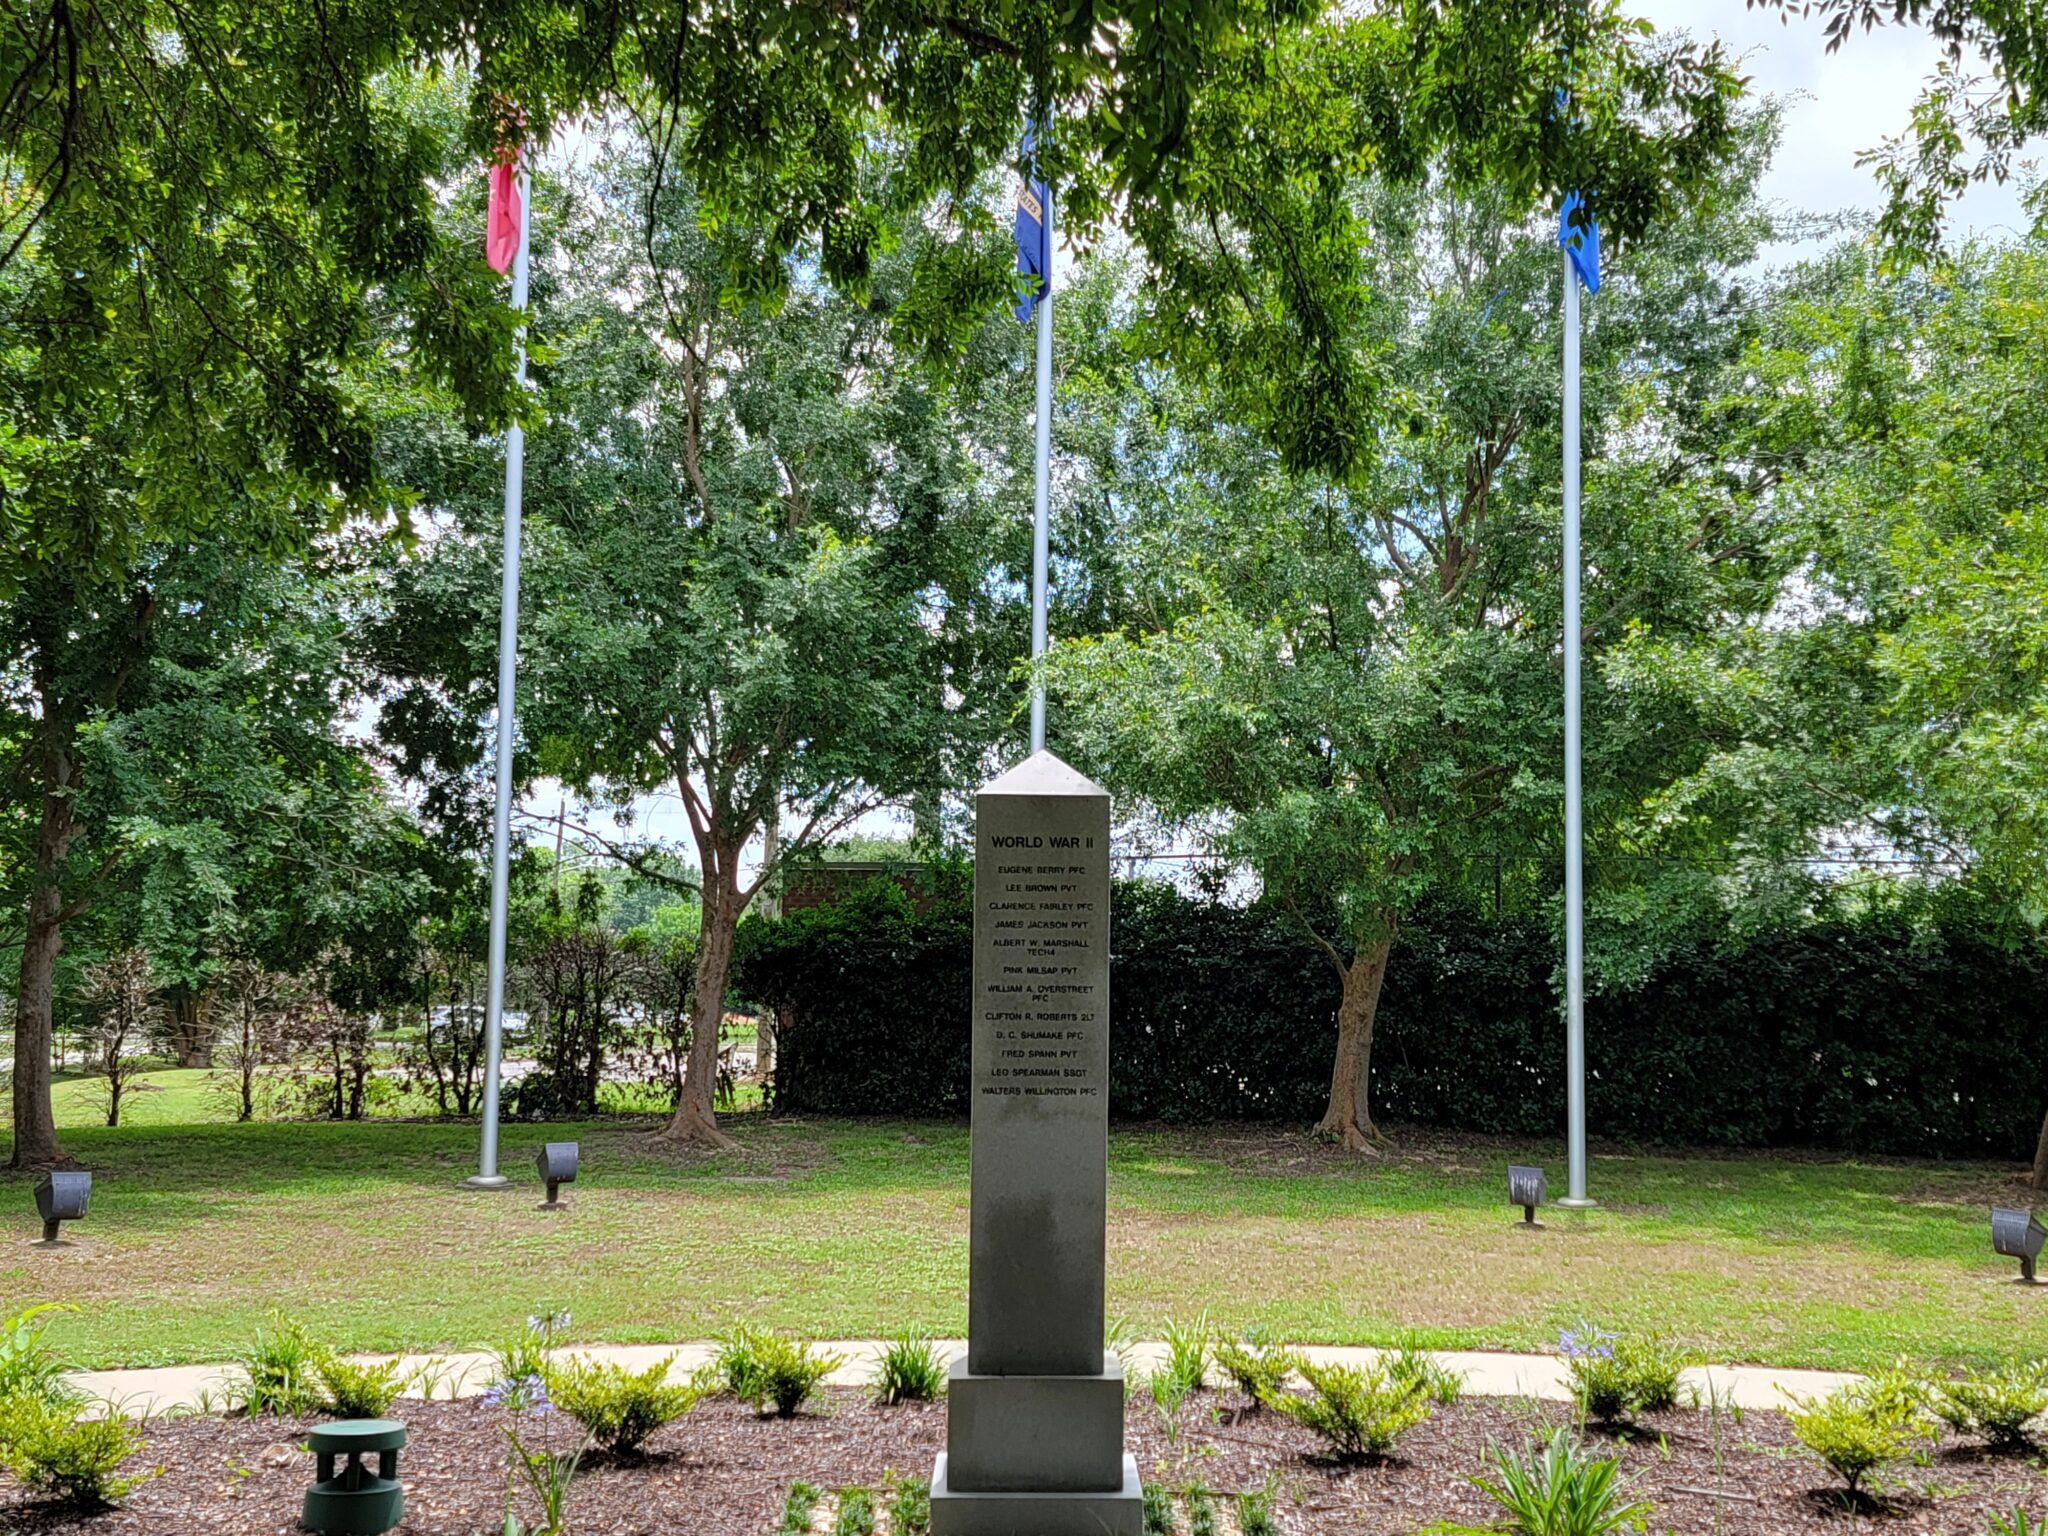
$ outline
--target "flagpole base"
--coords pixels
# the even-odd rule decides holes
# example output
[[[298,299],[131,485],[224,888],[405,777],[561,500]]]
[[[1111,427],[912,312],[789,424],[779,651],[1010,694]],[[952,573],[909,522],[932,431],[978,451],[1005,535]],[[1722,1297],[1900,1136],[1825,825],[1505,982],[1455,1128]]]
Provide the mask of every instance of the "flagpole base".
[[[1555,1208],[1570,1210],[1590,1210],[1599,1208],[1599,1202],[1589,1197],[1563,1197],[1551,1202]]]
[[[480,1174],[464,1179],[464,1188],[487,1191],[508,1189],[511,1184],[509,1178],[501,1174]]]

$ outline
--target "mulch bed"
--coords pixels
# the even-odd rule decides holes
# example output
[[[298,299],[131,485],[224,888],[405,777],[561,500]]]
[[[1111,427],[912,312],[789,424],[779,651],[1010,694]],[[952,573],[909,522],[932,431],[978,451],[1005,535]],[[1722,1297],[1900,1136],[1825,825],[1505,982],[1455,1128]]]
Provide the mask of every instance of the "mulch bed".
[[[1683,1410],[1649,1417],[1618,1449],[1634,1495],[1652,1502],[1651,1531],[1687,1536],[1982,1535],[1991,1515],[2019,1507],[2048,1516],[2048,1466],[2040,1455],[1994,1457],[1949,1440],[1879,1480],[1880,1504],[1850,1511],[1777,1414],[1746,1413],[1740,1421]],[[651,1440],[645,1458],[620,1464],[590,1463],[575,1485],[570,1530],[584,1536],[767,1536],[791,1481],[800,1477],[827,1489],[881,1482],[886,1470],[926,1477],[945,1436],[943,1406],[881,1408],[853,1390],[833,1392],[823,1412],[763,1422],[729,1400],[708,1401]],[[1442,1410],[1403,1439],[1397,1456],[1382,1464],[1341,1468],[1322,1461],[1310,1434],[1268,1412],[1244,1412],[1234,1396],[1203,1393],[1186,1411],[1179,1450],[1169,1448],[1149,1403],[1131,1403],[1127,1438],[1148,1478],[1232,1491],[1274,1481],[1280,1528],[1292,1536],[1395,1536],[1441,1521],[1485,1524],[1494,1510],[1471,1482],[1491,1441],[1517,1445],[1569,1417],[1564,1405],[1468,1400]],[[311,1470],[301,1423],[191,1418],[152,1423],[138,1465],[162,1468],[118,1509],[88,1515],[41,1507],[0,1477],[0,1536],[193,1536],[292,1532]],[[403,1463],[409,1536],[478,1536],[501,1528],[508,1463],[503,1414],[478,1402],[406,1402],[395,1410],[412,1432]]]

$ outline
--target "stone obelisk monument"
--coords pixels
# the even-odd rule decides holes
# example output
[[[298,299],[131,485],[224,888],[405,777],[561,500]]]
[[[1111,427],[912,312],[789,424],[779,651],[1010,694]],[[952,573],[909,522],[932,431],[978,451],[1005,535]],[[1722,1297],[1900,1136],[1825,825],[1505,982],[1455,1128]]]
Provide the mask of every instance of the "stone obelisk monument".
[[[977,801],[974,904],[969,1350],[952,1364],[946,1451],[939,1455],[931,1486],[932,1536],[1139,1536],[1143,1501],[1134,1458],[1123,1449],[1124,1382],[1120,1361],[1106,1351],[1104,1290],[1109,1032],[1109,796],[1050,752],[1042,751],[981,789]]]

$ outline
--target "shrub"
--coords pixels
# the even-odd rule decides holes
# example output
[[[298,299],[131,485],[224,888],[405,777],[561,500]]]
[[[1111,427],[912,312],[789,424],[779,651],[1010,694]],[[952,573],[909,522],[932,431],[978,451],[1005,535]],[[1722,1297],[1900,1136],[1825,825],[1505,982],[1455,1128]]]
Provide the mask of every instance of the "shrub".
[[[831,1372],[844,1362],[844,1356],[815,1354],[808,1345],[765,1329],[743,1326],[722,1338],[714,1365],[728,1390],[764,1418],[771,1404],[777,1416],[788,1417],[817,1395],[817,1389]]]
[[[578,1361],[552,1367],[546,1380],[552,1404],[575,1419],[604,1451],[614,1455],[632,1453],[657,1430],[688,1413],[701,1395],[695,1384],[671,1384],[667,1379],[675,1357],[670,1356],[635,1374],[616,1364]]]
[[[1680,1399],[1680,1374],[1692,1361],[1691,1353],[1656,1336],[1645,1338],[1624,1337],[1617,1343],[1616,1352],[1635,1411],[1660,1412],[1676,1407]]]
[[[1385,1361],[1389,1374],[1396,1382],[1411,1383],[1440,1406],[1448,1406],[1456,1402],[1463,1392],[1465,1375],[1442,1365],[1427,1352],[1419,1349],[1405,1347]]]
[[[949,1363],[931,1339],[906,1330],[888,1341],[878,1363],[877,1386],[879,1401],[889,1405],[915,1401],[933,1401],[946,1390]]]
[[[1178,1395],[1182,1398],[1204,1387],[1211,1350],[1213,1330],[1205,1314],[1192,1325],[1184,1326],[1171,1321],[1165,1327],[1166,1361],[1155,1377],[1165,1375],[1180,1389]]]
[[[785,1499],[778,1529],[778,1536],[800,1536],[809,1531],[816,1506],[821,1499],[821,1491],[813,1485],[800,1480],[793,1482]]]
[[[1847,1386],[1822,1399],[1794,1397],[1788,1416],[1795,1434],[1803,1445],[1843,1479],[1852,1496],[1859,1492],[1862,1479],[1874,1470],[1904,1455],[1913,1419],[1909,1405],[1899,1400],[1898,1394],[1874,1382]]]
[[[923,1478],[909,1477],[899,1478],[892,1474],[884,1476],[889,1505],[889,1528],[892,1536],[926,1536],[930,1525],[930,1508],[929,1485]]]
[[[1600,988],[1587,1002],[1589,1115],[1622,1140],[1698,1145],[1815,1146],[1920,1156],[2031,1158],[2048,1089],[2048,1031],[2029,1028],[2048,980],[2048,955],[1959,910],[1915,916],[1877,910],[1744,937],[1705,931],[1671,946],[1639,981]],[[1327,1101],[1328,1042],[1293,1021],[1333,1016],[1338,1000],[1335,974],[1304,963],[1301,929],[1270,902],[1236,909],[1137,881],[1114,885],[1110,1111],[1119,1118],[1312,1121]],[[926,915],[876,924],[823,920],[805,930],[750,919],[737,989],[793,1013],[799,1022],[778,1054],[776,1107],[815,1114],[963,1114],[970,1104],[972,919],[965,903],[940,903]],[[1541,913],[1486,920],[1427,906],[1407,920],[1388,962],[1372,1091],[1383,1119],[1526,1137],[1561,1133],[1563,1105],[1545,1089],[1563,1069],[1563,1032],[1550,1031],[1552,935]]]
[[[315,1368],[325,1394],[324,1408],[342,1419],[371,1419],[383,1417],[400,1394],[404,1382],[396,1363],[358,1364],[332,1356],[320,1358]]]
[[[1559,1332],[1559,1352],[1568,1362],[1574,1399],[1585,1415],[1604,1426],[1619,1423],[1638,1413],[1660,1411],[1675,1407],[1680,1397],[1680,1373],[1690,1361],[1689,1353],[1658,1338],[1627,1338],[1581,1323],[1577,1328]]]
[[[65,1365],[44,1342],[47,1324],[37,1320],[47,1314],[74,1310],[61,1304],[45,1304],[32,1307],[0,1322],[0,1405],[24,1397],[55,1403],[72,1395],[64,1380]]]
[[[1982,1375],[1972,1371],[1961,1379],[1931,1383],[1927,1402],[1933,1413],[1959,1433],[1982,1439],[1996,1449],[2018,1449],[2028,1444],[2030,1423],[2048,1410],[2048,1361],[2008,1366]]]
[[[116,1502],[143,1479],[118,1476],[119,1467],[143,1444],[143,1435],[117,1415],[91,1419],[79,1417],[83,1404],[75,1399],[54,1399],[23,1392],[0,1403],[0,1462],[26,1487],[83,1508],[95,1508]]]
[[[1219,1335],[1211,1343],[1211,1354],[1215,1363],[1255,1405],[1260,1405],[1284,1391],[1290,1378],[1301,1368],[1302,1358],[1292,1351],[1253,1340],[1234,1340]]]
[[[242,1411],[251,1416],[267,1412],[281,1416],[305,1416],[320,1412],[326,1406],[321,1373],[332,1352],[315,1340],[301,1323],[274,1313],[267,1329],[259,1329],[235,1359],[244,1376],[233,1390]]]
[[[1647,1503],[1625,1501],[1625,1492],[1618,1479],[1619,1458],[1586,1455],[1563,1427],[1553,1432],[1539,1453],[1522,1454],[1497,1445],[1489,1446],[1489,1457],[1496,1479],[1475,1478],[1474,1483],[1501,1507],[1515,1536],[1599,1536],[1641,1523],[1649,1510]]]
[[[1431,1416],[1432,1403],[1417,1384],[1396,1382],[1382,1363],[1366,1368],[1318,1365],[1303,1361],[1299,1371],[1311,1390],[1306,1397],[1284,1392],[1269,1398],[1269,1405],[1322,1437],[1339,1460],[1361,1460],[1386,1455],[1404,1432]]]

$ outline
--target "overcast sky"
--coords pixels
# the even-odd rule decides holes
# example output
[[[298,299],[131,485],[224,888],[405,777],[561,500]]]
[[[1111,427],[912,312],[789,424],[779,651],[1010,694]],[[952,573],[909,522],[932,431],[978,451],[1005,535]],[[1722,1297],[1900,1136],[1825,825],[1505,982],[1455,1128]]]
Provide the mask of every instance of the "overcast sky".
[[[1876,208],[1882,195],[1872,173],[1856,165],[1859,154],[1905,129],[1922,85],[1939,62],[1939,51],[1924,29],[1887,27],[1856,35],[1841,51],[1828,55],[1821,23],[1808,19],[1781,20],[1778,10],[1749,10],[1742,0],[1636,0],[1631,9],[1664,30],[1686,30],[1701,39],[1717,35],[1741,61],[1754,93],[1780,97],[1787,105],[1784,143],[1764,187],[1767,195],[1794,209],[1817,212]],[[2025,225],[2016,186],[1974,187],[1950,214],[1953,235],[2016,233]],[[642,826],[661,838],[687,844],[687,823],[673,793],[641,802]],[[525,803],[530,814],[552,818],[562,798],[552,783],[540,785]],[[864,829],[883,835],[895,830],[883,816]]]
[[[1882,196],[1872,173],[1856,164],[1859,154],[1906,130],[1922,84],[1939,63],[1940,51],[1923,27],[1885,27],[1855,35],[1838,53],[1826,54],[1822,23],[1812,18],[1783,20],[1778,9],[1750,10],[1742,0],[1635,0],[1629,8],[1664,30],[1684,30],[1701,39],[1718,36],[1741,61],[1755,93],[1783,98],[1788,106],[1784,144],[1765,184],[1767,194],[1801,210],[1876,209]],[[1955,234],[2017,232],[2025,226],[2016,185],[1974,187],[1951,214]]]

